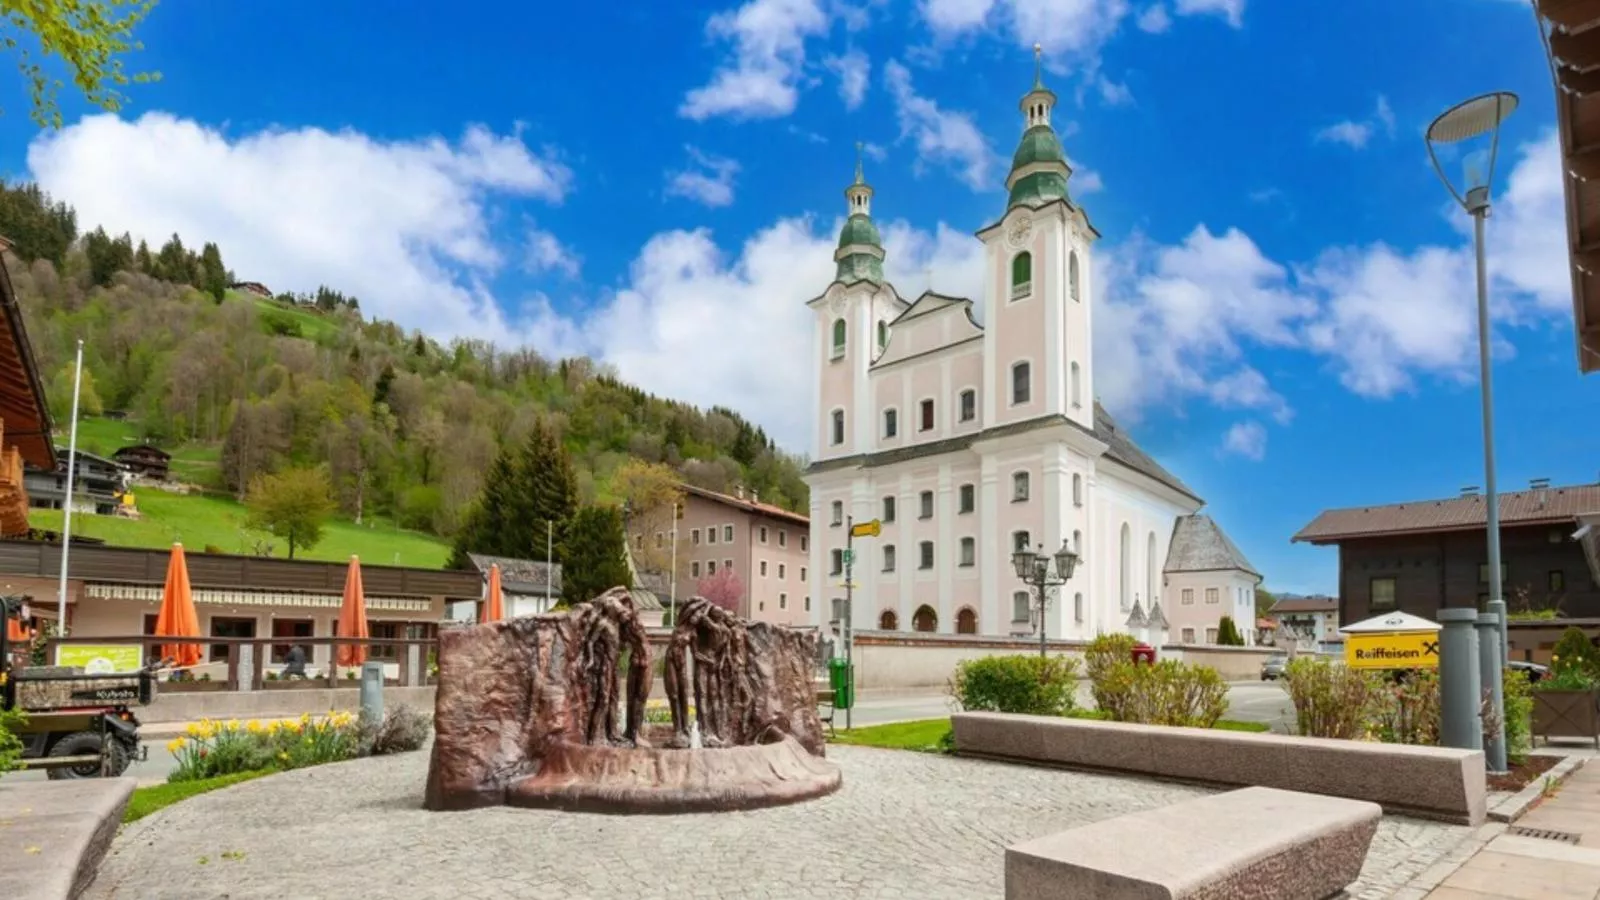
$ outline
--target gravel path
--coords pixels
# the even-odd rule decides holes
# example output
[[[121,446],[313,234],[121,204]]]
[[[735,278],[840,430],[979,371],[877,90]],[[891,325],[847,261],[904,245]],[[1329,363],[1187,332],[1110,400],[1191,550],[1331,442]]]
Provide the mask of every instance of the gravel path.
[[[835,795],[809,803],[762,811],[668,817],[590,815],[500,808],[457,813],[431,813],[419,808],[428,759],[425,752],[311,768],[266,778],[187,800],[125,828],[86,897],[95,898],[308,898],[639,898],[996,898],[1003,894],[1003,848],[1023,839],[1199,795],[1201,789],[1134,779],[1057,771],[898,751],[830,746],[829,755],[844,768],[844,787]],[[1381,898],[1453,849],[1471,832],[1467,828],[1390,817],[1381,826],[1354,896]]]

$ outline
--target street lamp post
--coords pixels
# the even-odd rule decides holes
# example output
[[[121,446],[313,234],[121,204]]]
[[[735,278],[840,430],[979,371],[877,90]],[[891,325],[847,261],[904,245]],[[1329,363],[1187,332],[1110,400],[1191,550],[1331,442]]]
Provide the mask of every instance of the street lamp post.
[[[1492,667],[1489,690],[1495,728],[1486,743],[1489,770],[1500,773],[1507,769],[1502,675],[1508,652],[1507,628],[1500,557],[1499,513],[1495,471],[1492,378],[1485,245],[1485,223],[1490,211],[1490,193],[1497,157],[1501,124],[1518,107],[1517,95],[1507,92],[1496,92],[1470,99],[1449,109],[1433,121],[1424,134],[1432,165],[1454,199],[1473,218],[1485,470],[1487,543],[1489,599],[1487,612],[1498,617],[1498,646],[1494,655],[1500,664]],[[1460,191],[1446,174],[1435,151],[1438,146],[1460,144],[1467,141],[1477,145],[1462,157],[1466,192]]]
[[[1023,582],[1033,587],[1036,593],[1036,606],[1038,614],[1040,650],[1041,659],[1047,655],[1047,630],[1046,625],[1047,589],[1068,583],[1080,558],[1064,540],[1062,547],[1054,555],[1054,571],[1051,564],[1052,557],[1029,549],[1025,546],[1014,552],[1013,561],[1017,575]],[[1039,550],[1044,550],[1041,543]]]

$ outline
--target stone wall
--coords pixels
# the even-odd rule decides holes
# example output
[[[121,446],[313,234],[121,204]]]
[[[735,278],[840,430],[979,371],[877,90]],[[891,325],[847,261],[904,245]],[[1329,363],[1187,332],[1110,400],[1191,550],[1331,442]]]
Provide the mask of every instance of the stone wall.
[[[220,691],[190,692],[162,692],[159,684],[156,697],[149,706],[134,708],[135,715],[144,723],[177,723],[207,718],[248,720],[297,717],[302,714],[320,715],[332,711],[358,712],[360,691],[354,686],[346,688],[304,688],[250,692]],[[432,716],[435,704],[435,687],[385,687],[383,693],[385,708],[405,704]]]

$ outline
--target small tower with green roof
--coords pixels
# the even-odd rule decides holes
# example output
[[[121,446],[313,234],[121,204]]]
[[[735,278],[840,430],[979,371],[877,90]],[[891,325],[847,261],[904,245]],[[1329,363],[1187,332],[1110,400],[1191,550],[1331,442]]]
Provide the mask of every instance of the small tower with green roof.
[[[986,279],[984,427],[1000,427],[1057,415],[1093,430],[1092,305],[1090,301],[1090,246],[1098,236],[1067,192],[1071,169],[1050,118],[1057,98],[1042,82],[1042,49],[1035,44],[1035,77],[1031,88],[1020,100],[1024,129],[1006,180],[1007,204],[1001,220],[977,232],[985,245],[990,277]]]
[[[848,216],[842,229],[834,256],[837,265],[836,280],[847,284],[862,280],[882,284],[884,252],[879,232],[871,218],[872,187],[865,181],[861,156],[862,144],[857,143],[857,162],[854,182],[845,191],[848,204]]]

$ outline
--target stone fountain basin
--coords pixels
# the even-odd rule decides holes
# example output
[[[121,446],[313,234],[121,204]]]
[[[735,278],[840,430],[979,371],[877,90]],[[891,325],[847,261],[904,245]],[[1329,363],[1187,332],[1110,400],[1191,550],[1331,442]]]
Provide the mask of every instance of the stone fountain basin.
[[[746,810],[799,802],[831,794],[840,787],[842,777],[838,766],[808,752],[790,736],[776,743],[718,748],[675,749],[660,747],[625,748],[560,742],[552,746],[537,773],[511,782],[506,788],[505,803],[510,806],[600,813],[661,814]]]

